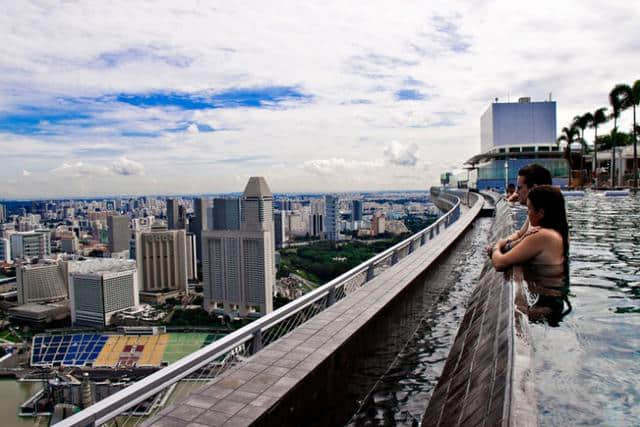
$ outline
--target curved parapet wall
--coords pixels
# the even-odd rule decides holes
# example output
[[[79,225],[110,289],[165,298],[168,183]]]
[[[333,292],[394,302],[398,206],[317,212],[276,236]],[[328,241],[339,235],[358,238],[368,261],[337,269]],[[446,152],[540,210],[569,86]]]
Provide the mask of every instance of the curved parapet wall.
[[[462,321],[438,383],[423,417],[422,425],[435,426],[468,426],[483,425],[488,426],[537,425],[535,400],[533,390],[533,370],[531,364],[531,349],[526,316],[516,309],[515,298],[522,298],[522,274],[518,267],[504,273],[496,272],[488,259],[478,284],[471,297],[470,304]],[[508,235],[515,227],[510,206],[502,200],[496,203],[496,217],[489,236],[489,241]]]

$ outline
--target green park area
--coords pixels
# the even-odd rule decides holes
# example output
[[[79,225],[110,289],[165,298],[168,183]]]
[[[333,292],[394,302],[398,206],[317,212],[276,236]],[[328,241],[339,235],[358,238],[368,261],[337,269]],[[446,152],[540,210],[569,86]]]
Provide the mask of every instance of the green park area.
[[[341,243],[334,245],[327,241],[321,241],[307,246],[285,249],[280,251],[281,259],[277,277],[285,277],[292,273],[317,284],[323,284],[342,274],[388,248],[402,239],[401,237],[387,239],[365,242],[358,241]]]

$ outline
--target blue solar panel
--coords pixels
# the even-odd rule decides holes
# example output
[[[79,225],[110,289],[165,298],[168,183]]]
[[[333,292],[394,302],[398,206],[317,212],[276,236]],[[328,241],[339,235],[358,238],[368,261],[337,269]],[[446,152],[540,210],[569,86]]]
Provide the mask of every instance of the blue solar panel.
[[[65,343],[69,343],[71,340],[71,336],[69,335],[67,335],[63,337],[63,342]]]
[[[51,362],[52,361],[54,356],[52,355],[47,355],[44,357],[44,361],[49,362]]]
[[[74,342],[78,342],[78,343],[82,340],[82,336],[80,335],[73,335],[72,340]]]
[[[61,341],[62,340],[62,336],[54,336],[52,340],[52,341],[57,343]]]

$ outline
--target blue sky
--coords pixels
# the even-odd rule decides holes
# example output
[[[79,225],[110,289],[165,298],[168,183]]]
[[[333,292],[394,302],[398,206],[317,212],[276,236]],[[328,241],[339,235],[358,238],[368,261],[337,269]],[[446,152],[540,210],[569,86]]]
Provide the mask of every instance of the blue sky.
[[[617,83],[640,78],[632,73],[639,68],[640,11],[633,3],[618,2],[604,6],[574,0],[562,2],[543,1],[523,14],[520,4],[504,0],[486,2],[408,1],[389,7],[389,2],[282,2],[277,9],[264,2],[248,2],[243,5],[161,1],[152,5],[117,0],[112,3],[33,1],[7,3],[0,18],[0,143],[0,197],[48,197],[110,194],[189,193],[241,191],[248,176],[264,174],[274,191],[336,191],[426,188],[437,181],[441,172],[455,167],[479,151],[479,118],[493,98],[513,101],[524,95],[540,101],[551,94],[558,103],[558,128],[564,126],[575,115],[607,105],[607,92]],[[630,119],[625,113],[621,125],[627,126]]]

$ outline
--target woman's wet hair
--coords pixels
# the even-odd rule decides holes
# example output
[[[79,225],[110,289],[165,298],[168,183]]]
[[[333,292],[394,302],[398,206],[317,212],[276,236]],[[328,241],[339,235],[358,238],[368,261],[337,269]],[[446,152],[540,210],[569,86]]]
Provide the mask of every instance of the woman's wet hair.
[[[540,226],[544,228],[549,228],[558,232],[563,237],[563,254],[566,263],[568,261],[569,247],[568,223],[566,214],[564,197],[559,189],[550,185],[538,185],[529,191],[528,198],[531,204],[536,211],[543,210],[544,214],[540,221]]]

